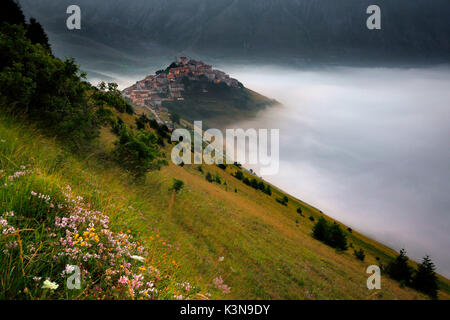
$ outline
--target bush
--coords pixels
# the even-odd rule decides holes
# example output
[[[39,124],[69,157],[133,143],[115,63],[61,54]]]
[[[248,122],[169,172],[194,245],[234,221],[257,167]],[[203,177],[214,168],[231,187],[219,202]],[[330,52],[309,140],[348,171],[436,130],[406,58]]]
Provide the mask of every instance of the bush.
[[[276,201],[281,204],[285,206],[287,206],[287,202],[283,199],[285,198],[276,198]]]
[[[297,210],[296,210],[299,215],[303,217],[305,215],[303,215],[301,207],[298,207]]]
[[[211,173],[208,172],[205,177],[205,179],[209,182],[213,182],[213,178],[211,174]]]
[[[159,169],[161,165],[165,163],[165,161],[160,159],[163,155],[159,150],[157,146],[157,139],[155,135],[144,131],[139,131],[136,135],[126,128],[122,128],[119,139],[115,143],[115,148],[113,152],[113,155],[116,161],[124,168],[130,172],[137,178],[142,178],[150,169]]]
[[[270,196],[272,195],[272,193],[271,188],[268,184],[263,192]]]
[[[409,285],[411,281],[412,272],[412,268],[408,264],[409,259],[406,254],[406,249],[401,249],[399,254],[394,261],[390,262],[387,266],[386,270],[388,275],[393,279],[399,281],[403,281],[405,285]]]
[[[325,241],[326,238],[328,233],[328,228],[329,228],[328,224],[325,219],[321,217],[315,225],[314,224],[313,230],[313,234],[314,238],[321,241]]]
[[[437,299],[437,293],[438,289],[437,278],[435,271],[435,265],[428,256],[424,256],[422,263],[419,264],[417,271],[412,279],[412,285],[415,289],[424,293],[428,295],[433,299]]]
[[[244,176],[243,178],[243,174],[242,171],[237,170],[235,174],[234,173],[234,177],[238,179],[239,180],[243,180]]]
[[[309,220],[314,222],[315,220],[315,219],[312,215],[311,217],[310,215]]]
[[[183,187],[184,186],[184,182],[181,180],[175,178],[173,182],[172,188],[171,189],[176,191],[174,192],[176,192],[180,191]]]
[[[313,237],[320,241],[321,241],[330,246],[337,249],[342,250],[347,250],[348,246],[347,245],[347,241],[346,237],[344,233],[338,224],[334,223],[331,225],[321,216],[318,221],[313,228]]]
[[[364,261],[365,257],[365,253],[363,249],[359,249],[361,250],[356,251],[358,250],[354,250],[354,254],[356,258],[362,261]]]

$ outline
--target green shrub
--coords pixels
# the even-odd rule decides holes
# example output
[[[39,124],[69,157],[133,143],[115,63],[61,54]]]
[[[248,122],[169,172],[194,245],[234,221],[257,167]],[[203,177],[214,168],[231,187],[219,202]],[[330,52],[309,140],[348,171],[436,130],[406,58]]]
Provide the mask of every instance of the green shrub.
[[[184,186],[184,182],[181,180],[174,178],[173,184],[171,189],[176,191],[174,192],[176,192],[180,191],[183,187]]]
[[[90,99],[89,92],[93,90],[90,84],[84,81],[86,74],[81,72],[73,59],[61,60],[54,57],[51,52],[40,44],[34,44],[27,38],[25,29],[18,25],[3,24],[0,31],[0,103],[11,108],[12,113],[24,115],[38,124],[46,133],[57,136],[71,146],[78,149],[84,147],[92,140],[99,135],[100,127],[104,122],[102,109],[94,104],[94,100]]]
[[[270,196],[272,195],[271,187],[268,185],[266,185],[266,187],[263,192]]]
[[[285,206],[287,206],[287,202],[284,201],[284,198],[276,198],[276,201],[281,204]]]
[[[288,204],[288,198],[287,196],[283,196],[283,198],[276,198],[276,201],[281,204],[285,206],[289,205]]]
[[[205,179],[209,182],[213,182],[213,178],[210,172],[207,172],[206,177],[205,175]]]
[[[347,241],[346,237],[344,233],[338,224],[334,223],[331,225],[321,216],[318,221],[313,228],[313,237],[320,241],[321,241],[330,246],[337,249],[342,250],[347,250],[348,246],[347,245]]]
[[[237,170],[234,175],[234,177],[238,179],[239,180],[243,180],[244,176],[243,178],[243,174],[242,171],[238,170]]]
[[[363,249],[359,249],[361,250],[354,250],[354,254],[356,258],[362,261],[364,261],[365,257],[365,253]]]
[[[113,152],[113,155],[116,161],[124,168],[137,178],[143,178],[147,172],[152,169],[159,169],[161,165],[165,164],[167,161],[160,159],[163,155],[159,150],[157,146],[157,139],[155,135],[144,131],[140,131],[135,134],[126,128],[122,128],[119,139],[115,143],[115,148]]]

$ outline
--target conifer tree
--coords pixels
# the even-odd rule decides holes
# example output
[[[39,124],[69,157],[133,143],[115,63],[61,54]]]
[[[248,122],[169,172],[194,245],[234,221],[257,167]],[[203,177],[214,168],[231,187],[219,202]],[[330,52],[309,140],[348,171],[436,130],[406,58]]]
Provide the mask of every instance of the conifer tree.
[[[404,284],[409,285],[411,281],[412,269],[408,264],[409,259],[406,254],[406,249],[401,249],[399,254],[394,261],[390,262],[387,267],[387,272],[390,277],[398,281],[404,282]]]
[[[437,292],[438,288],[437,281],[437,277],[435,271],[435,266],[429,257],[430,256],[425,256],[421,264],[419,264],[418,269],[413,278],[412,284],[415,289],[420,291],[430,296],[431,298],[436,299],[437,297]]]

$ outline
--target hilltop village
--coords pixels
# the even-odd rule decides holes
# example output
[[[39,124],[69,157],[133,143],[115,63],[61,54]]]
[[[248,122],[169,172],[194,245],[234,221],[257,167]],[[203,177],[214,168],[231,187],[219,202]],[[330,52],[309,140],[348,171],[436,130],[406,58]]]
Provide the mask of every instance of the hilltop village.
[[[231,77],[227,74],[219,70],[213,69],[211,65],[206,64],[202,61],[198,61],[184,57],[180,57],[177,61],[172,63],[167,69],[157,71],[155,75],[149,75],[144,79],[127,88],[122,92],[123,96],[135,104],[147,108],[154,114],[158,121],[160,121],[157,113],[169,111],[163,107],[163,101],[180,101],[184,100],[183,94],[184,94],[186,81],[206,81],[210,83],[220,84],[224,84],[232,88],[241,88],[242,84],[237,80]],[[202,92],[207,93],[206,88]]]

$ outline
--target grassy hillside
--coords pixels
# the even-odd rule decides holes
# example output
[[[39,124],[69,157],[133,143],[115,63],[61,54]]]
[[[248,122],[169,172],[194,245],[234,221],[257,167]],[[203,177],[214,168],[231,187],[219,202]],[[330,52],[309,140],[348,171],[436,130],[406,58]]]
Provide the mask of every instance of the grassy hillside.
[[[25,209],[36,210],[30,190],[56,196],[69,184],[74,196],[81,196],[97,210],[110,217],[112,230],[131,234],[145,249],[148,255],[143,265],[148,270],[159,269],[159,280],[154,279],[161,291],[152,298],[172,298],[181,296],[193,298],[284,299],[421,299],[427,297],[414,290],[400,287],[399,283],[382,276],[382,290],[370,291],[366,288],[366,266],[377,263],[376,256],[385,264],[397,254],[392,250],[355,232],[347,233],[349,242],[356,248],[363,248],[366,252],[366,261],[356,260],[351,251],[339,252],[311,237],[313,223],[308,217],[318,218],[323,213],[290,196],[287,206],[280,205],[275,199],[284,195],[274,187],[272,197],[246,185],[231,175],[237,169],[230,165],[224,171],[216,166],[202,166],[202,172],[195,166],[176,166],[170,163],[159,171],[150,171],[145,183],[135,183],[128,174],[104,156],[113,145],[109,129],[103,129],[98,143],[86,156],[80,157],[66,152],[52,139],[41,136],[38,130],[9,116],[0,115],[0,180],[9,185],[9,176],[24,166],[34,173],[17,176],[17,184],[0,187],[1,211],[15,210],[16,215],[27,213]],[[32,292],[33,298],[43,297],[42,291],[38,286],[32,290],[33,277],[47,275],[49,258],[25,249],[21,265],[19,254],[8,264],[1,267],[2,297],[11,296],[11,292]],[[35,250],[46,244],[44,226],[41,234],[23,238],[25,248],[32,242]],[[15,273],[11,266],[19,267],[24,266],[25,282],[11,281],[8,276]],[[178,193],[170,190],[175,177],[186,184]],[[95,293],[92,287],[71,298],[90,298]],[[207,172],[221,177],[221,184],[208,182],[205,178]],[[449,297],[447,280],[441,279],[446,285],[439,295],[442,300]],[[125,121],[131,123],[135,116],[127,115]],[[185,290],[186,282],[197,289]],[[302,207],[303,217],[296,212],[298,206]],[[29,211],[29,218],[33,220],[33,211]],[[55,279],[63,287],[62,279]],[[56,275],[63,270],[53,270]],[[231,290],[224,289],[223,284],[227,285]]]
[[[320,211],[262,181],[237,165],[220,166],[174,165],[169,159],[172,146],[169,129],[143,115],[136,115],[134,109],[121,96],[115,83],[101,84],[96,88],[87,82],[73,59],[61,60],[52,55],[47,37],[40,24],[33,20],[27,22],[16,2],[8,0],[7,20],[0,29],[0,151],[0,299],[340,299],[420,299],[428,297],[382,275],[382,290],[371,291],[366,288],[366,266],[374,264],[386,266],[397,256],[396,252],[342,225],[335,224]],[[237,116],[245,117],[272,102],[246,89],[236,91],[220,86],[209,86],[204,95],[192,90],[178,111],[184,120],[206,119],[205,126],[220,127]],[[449,280],[440,277],[439,299],[449,299]],[[350,250],[338,251],[316,239],[344,248],[345,235],[349,243]],[[321,238],[311,232],[316,222],[327,236]],[[366,256],[364,262],[353,255],[353,250],[364,250]],[[79,287],[71,276],[78,268],[82,280]],[[405,261],[397,274],[404,275],[409,265]],[[67,282],[77,287],[68,291]],[[409,266],[418,268],[413,261]]]

